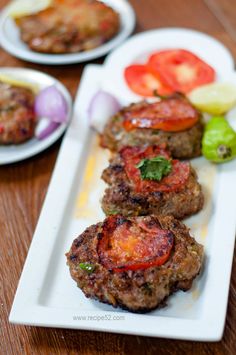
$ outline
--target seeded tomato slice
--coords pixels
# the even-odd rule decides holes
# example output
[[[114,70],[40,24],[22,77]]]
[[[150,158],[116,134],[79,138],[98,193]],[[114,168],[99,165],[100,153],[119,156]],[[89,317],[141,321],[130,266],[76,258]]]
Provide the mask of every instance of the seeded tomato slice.
[[[173,50],[165,50],[157,52],[150,56],[148,61],[147,66],[152,74],[157,76],[164,84],[170,87],[174,91],[178,92],[187,93],[199,86],[213,82],[215,79],[215,70],[209,65],[193,53],[186,50],[180,49],[175,49]]]
[[[121,216],[117,215],[107,217],[103,225],[102,233],[100,235],[98,243],[98,252],[101,264],[108,269],[117,272],[132,270],[146,269],[153,266],[161,266],[168,260],[174,243],[174,236],[172,232],[161,228],[158,222],[157,223],[154,219],[151,227],[145,227],[145,222],[139,222],[139,219],[128,219]]]
[[[168,86],[163,84],[158,78],[157,74],[153,75],[148,69],[146,65],[137,64],[133,64],[125,68],[124,74],[125,80],[130,89],[137,94],[146,97],[150,97],[154,96],[154,91],[157,90],[159,94],[163,95],[172,93],[173,91],[172,89],[168,88]]]
[[[161,146],[150,146],[146,148],[138,147],[130,147],[128,146],[123,148],[120,152],[121,158],[123,159],[126,173],[129,179],[133,185],[136,192],[166,192],[177,191],[183,187],[188,179],[190,174],[190,166],[188,162],[182,162],[178,160],[171,160],[172,170],[167,176],[163,177],[161,181],[147,180],[142,180],[140,173],[140,170],[136,167],[142,159],[149,158],[153,158],[157,156],[161,156],[167,159],[170,159],[169,153]]]
[[[191,128],[199,119],[199,114],[186,98],[178,97],[171,97],[166,99],[142,106],[142,107],[125,112],[124,117],[123,125],[126,131],[130,131],[136,128],[140,128],[157,129],[165,131],[169,131],[173,132],[182,131]]]

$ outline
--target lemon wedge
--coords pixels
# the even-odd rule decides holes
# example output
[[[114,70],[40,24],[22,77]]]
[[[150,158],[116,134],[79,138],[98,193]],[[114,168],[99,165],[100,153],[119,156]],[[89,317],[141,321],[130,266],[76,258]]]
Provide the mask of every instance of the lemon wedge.
[[[47,8],[52,4],[53,0],[14,0],[7,6],[7,10],[10,16],[14,18],[17,18],[28,15],[38,12]]]
[[[189,99],[194,106],[200,110],[207,113],[214,115],[222,115],[228,111],[236,105],[236,85],[229,83],[214,83],[212,84],[204,85],[192,91],[188,96]]]
[[[40,89],[38,85],[30,82],[24,81],[20,79],[19,79],[7,74],[4,74],[0,73],[0,82],[1,82],[14,86],[27,88],[31,90],[36,94],[38,93]]]

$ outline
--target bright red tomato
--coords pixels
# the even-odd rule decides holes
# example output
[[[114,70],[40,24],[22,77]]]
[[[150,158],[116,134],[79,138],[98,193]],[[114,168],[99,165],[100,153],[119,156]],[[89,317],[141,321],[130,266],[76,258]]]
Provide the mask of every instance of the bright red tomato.
[[[153,75],[148,69],[145,65],[138,65],[134,64],[127,67],[125,70],[124,74],[126,82],[130,89],[137,94],[145,97],[149,97],[154,96],[154,91],[157,90],[160,95],[170,94],[173,90],[170,89],[159,80],[157,75]]]
[[[146,269],[152,266],[159,266],[165,263],[168,259],[174,243],[174,236],[171,231],[162,229],[157,222],[153,221],[152,228],[145,227],[145,223],[124,218],[123,216],[108,216],[103,224],[103,228],[98,243],[98,253],[102,264],[108,269],[117,272],[132,270]]]
[[[169,159],[169,155],[167,151],[161,146],[150,146],[146,148],[138,147],[128,147],[121,148],[120,155],[124,162],[125,170],[128,178],[133,185],[136,192],[148,193],[151,192],[165,192],[178,191],[184,187],[190,175],[190,166],[188,162],[182,162],[178,160],[172,160],[172,170],[167,176],[163,177],[161,181],[145,180],[141,179],[140,171],[137,167],[137,165],[141,160],[146,158],[150,159],[159,156]]]
[[[176,49],[172,50],[166,50],[157,52],[150,56],[147,65],[148,68],[152,74],[157,76],[159,80],[176,92],[188,93],[195,88],[202,85],[213,82],[215,79],[215,72],[213,68],[194,54],[186,50],[180,49]]]
[[[137,108],[131,110],[127,110],[124,115],[123,125],[126,130],[130,131],[136,128],[142,128],[157,129],[165,131],[170,131],[174,132],[181,131],[191,128],[195,124],[197,123],[200,117],[199,114],[186,98],[176,95],[166,99],[152,103],[145,103],[141,106]]]

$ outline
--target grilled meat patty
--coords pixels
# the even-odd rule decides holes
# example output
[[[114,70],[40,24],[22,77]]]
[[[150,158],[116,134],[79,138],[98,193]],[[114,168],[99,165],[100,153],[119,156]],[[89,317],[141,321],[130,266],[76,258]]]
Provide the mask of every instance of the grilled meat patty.
[[[35,14],[22,17],[16,19],[16,23],[20,30],[22,40],[34,51],[39,52],[56,54],[63,53],[72,53],[90,50],[108,41],[118,33],[120,25],[119,15],[111,8],[102,2],[94,0],[54,0],[52,6]]]
[[[196,157],[201,154],[201,141],[203,133],[203,126],[200,119],[200,114],[183,98],[178,98],[174,97],[169,99],[165,99],[165,106],[161,100],[161,107],[159,102],[151,103],[144,101],[132,104],[120,111],[109,120],[104,129],[101,139],[101,145],[113,151],[118,151],[123,147],[128,145],[131,146],[141,145],[166,144],[171,153],[174,158],[185,159]],[[178,116],[177,121],[184,115],[190,115],[191,119],[195,119],[196,123],[190,128],[184,129],[181,131],[167,131],[159,129],[147,128],[148,124],[156,119],[160,120],[162,117],[164,121],[169,118],[174,119],[176,114]],[[146,126],[146,128],[134,127],[128,130],[126,123],[130,118],[139,119],[140,125]],[[181,105],[181,109],[177,109],[179,105]],[[145,118],[145,113],[148,116]]]
[[[13,86],[0,82],[0,144],[18,144],[23,142],[29,139],[34,135],[34,131],[36,123],[36,116],[34,110],[34,95],[31,90],[26,88]]]
[[[138,186],[143,183],[140,177],[139,169],[135,165],[135,160],[128,164],[133,164],[130,171],[130,165],[128,168],[130,172],[128,177],[126,162],[123,155],[128,149],[132,155],[135,150],[140,158],[146,149],[137,147],[129,148],[129,147],[122,150],[111,158],[110,165],[102,172],[102,178],[109,186],[105,191],[102,201],[102,208],[106,215],[117,214],[121,214],[127,216],[132,216],[153,214],[172,215],[176,218],[181,219],[197,212],[203,208],[204,198],[201,187],[197,180],[197,176],[195,170],[191,167],[189,163],[177,162],[177,164],[181,164],[176,171],[168,181],[170,188],[165,183],[166,179],[165,177],[159,182],[150,182],[146,179],[144,188]],[[176,179],[181,182],[174,187],[174,183],[176,183]],[[182,174],[185,168],[186,173]],[[138,174],[137,178],[133,176]]]
[[[123,216],[109,217],[103,222],[91,226],[75,239],[70,250],[66,255],[71,275],[86,296],[111,305],[115,307],[119,306],[133,312],[147,312],[154,309],[163,304],[165,300],[171,293],[180,289],[186,291],[191,287],[193,279],[197,276],[201,269],[203,258],[203,247],[199,244],[190,236],[188,228],[184,224],[170,216],[122,217]],[[114,247],[117,239],[122,242],[123,248],[127,248],[128,238],[123,240],[123,236],[119,236],[119,231],[124,225],[128,225],[130,230],[134,235],[141,236],[142,243],[154,233],[155,239],[157,231],[160,235],[166,233],[168,238],[172,238],[173,245],[167,260],[161,265],[156,265],[148,267],[120,272],[109,269],[104,263],[101,257],[100,246],[102,238],[106,237],[105,232],[109,226],[109,219],[113,217],[113,231],[118,229],[114,243],[112,247],[108,245],[108,253],[110,248]],[[127,259],[130,255],[124,254],[119,258],[123,260]],[[116,254],[113,258],[113,261],[120,257]],[[159,254],[165,253],[165,247]],[[85,269],[85,265],[89,265],[89,269]],[[133,243],[128,248],[133,248]],[[112,261],[108,257],[108,262]],[[114,217],[116,222],[114,226]]]

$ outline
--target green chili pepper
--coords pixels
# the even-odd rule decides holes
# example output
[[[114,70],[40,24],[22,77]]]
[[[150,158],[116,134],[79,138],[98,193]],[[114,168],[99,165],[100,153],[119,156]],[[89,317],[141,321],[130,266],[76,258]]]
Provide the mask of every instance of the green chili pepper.
[[[92,273],[95,269],[95,265],[88,263],[80,263],[79,266],[81,269],[89,273]]]
[[[203,154],[207,159],[217,163],[220,163],[231,160],[236,157],[236,133],[229,124],[223,116],[215,116],[217,117],[212,117],[210,121],[206,125],[203,137],[202,144],[202,150]]]

